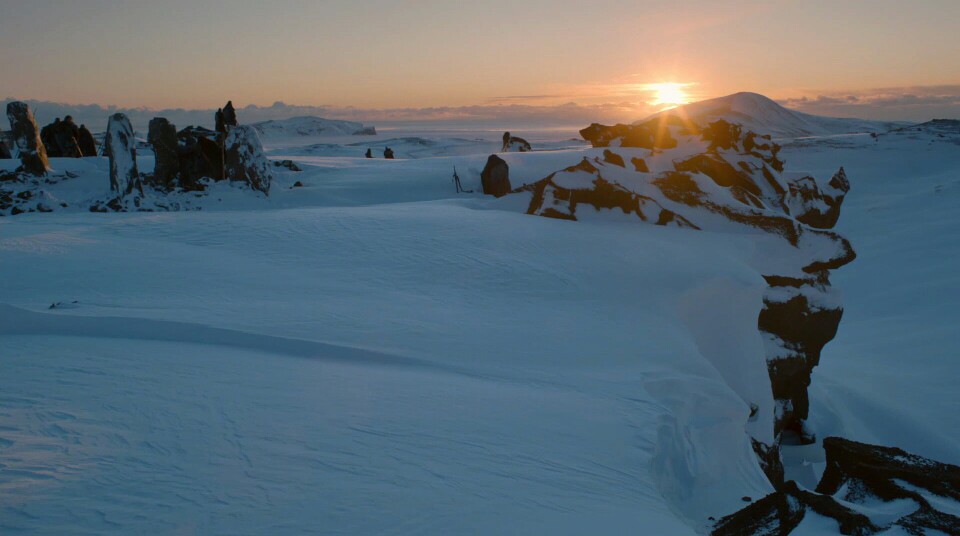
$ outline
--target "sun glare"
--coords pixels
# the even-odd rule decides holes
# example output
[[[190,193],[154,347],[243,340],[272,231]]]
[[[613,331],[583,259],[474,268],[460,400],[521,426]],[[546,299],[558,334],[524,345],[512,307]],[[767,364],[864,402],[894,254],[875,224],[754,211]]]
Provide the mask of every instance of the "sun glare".
[[[671,83],[658,83],[646,84],[645,89],[653,93],[654,100],[649,103],[652,105],[665,108],[670,108],[689,103],[689,97],[683,89],[691,84],[685,83]]]

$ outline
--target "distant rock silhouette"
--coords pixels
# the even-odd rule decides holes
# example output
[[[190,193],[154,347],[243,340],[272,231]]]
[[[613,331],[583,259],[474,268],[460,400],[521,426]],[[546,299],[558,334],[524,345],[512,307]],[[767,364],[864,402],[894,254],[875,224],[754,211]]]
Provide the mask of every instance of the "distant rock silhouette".
[[[8,103],[6,110],[7,116],[10,123],[13,138],[18,150],[20,160],[24,172],[37,176],[44,175],[49,167],[45,149],[40,139],[38,128],[33,116],[27,104],[19,100]]]
[[[496,155],[490,155],[484,168],[481,173],[481,181],[483,193],[497,197],[504,196],[512,190],[509,178],[509,167],[505,161]]]

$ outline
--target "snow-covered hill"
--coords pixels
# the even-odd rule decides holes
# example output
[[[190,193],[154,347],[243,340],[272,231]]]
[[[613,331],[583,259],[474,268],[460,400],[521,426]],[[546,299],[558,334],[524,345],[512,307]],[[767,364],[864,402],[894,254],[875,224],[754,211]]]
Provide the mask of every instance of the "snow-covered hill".
[[[718,119],[722,119],[743,125],[746,129],[780,138],[789,138],[807,136],[821,136],[856,133],[884,132],[894,128],[904,127],[904,123],[875,121],[851,118],[838,118],[813,115],[791,110],[760,94],[749,92],[741,92],[721,97],[697,102],[681,106],[655,114],[651,117],[673,117],[703,125]],[[648,118],[633,124],[639,124],[649,120]]]
[[[314,116],[301,116],[280,120],[271,120],[254,123],[252,126],[257,130],[262,137],[273,138],[301,136],[335,136],[358,135],[369,135],[376,134],[374,127],[365,127],[362,123],[350,121],[326,119]]]

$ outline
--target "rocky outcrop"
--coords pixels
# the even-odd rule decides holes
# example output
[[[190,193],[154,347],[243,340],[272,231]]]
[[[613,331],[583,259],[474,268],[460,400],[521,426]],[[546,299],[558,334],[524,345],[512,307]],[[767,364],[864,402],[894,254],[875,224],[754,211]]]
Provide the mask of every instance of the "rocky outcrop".
[[[826,462],[826,468],[815,492],[803,490],[794,481],[787,482],[775,492],[718,521],[713,531],[714,536],[788,534],[799,525],[806,515],[811,513],[836,520],[842,534],[870,535],[898,526],[908,534],[921,535],[931,531],[947,534],[960,534],[960,518],[956,514],[960,505],[960,467],[942,463],[908,453],[900,449],[866,444],[829,436],[823,440]],[[877,506],[877,502],[901,501],[898,513],[892,515]]]
[[[136,142],[133,129],[127,116],[121,113],[116,113],[109,118],[104,144],[109,152],[109,162],[111,190],[122,197],[135,191],[143,196],[143,189],[136,163]]]
[[[179,175],[180,167],[180,160],[178,152],[178,141],[176,127],[164,118],[158,117],[153,119],[149,122],[148,133],[148,140],[153,150],[155,157],[155,165],[153,175],[154,184],[162,188],[169,189],[174,186]]]
[[[529,142],[522,138],[514,136],[511,136],[508,141],[505,145],[503,149],[504,152],[528,152],[532,150],[532,148]]]
[[[179,176],[179,186],[186,190],[199,190],[203,189],[201,181],[206,178],[217,180],[223,180],[223,164],[222,151],[216,140],[216,133],[201,127],[186,127],[177,133],[177,148]]]
[[[0,159],[13,159],[12,154],[5,140],[0,139]]]
[[[505,161],[496,155],[490,155],[481,174],[481,182],[483,194],[492,195],[496,197],[502,197],[511,191],[511,187],[509,177],[509,167]]]
[[[228,179],[245,183],[252,189],[268,194],[272,178],[271,166],[263,151],[259,137],[255,128],[248,125],[230,127],[224,142],[225,166],[226,174]]]
[[[45,174],[49,167],[45,149],[40,139],[36,122],[27,104],[19,101],[9,102],[6,109],[7,117],[10,123],[13,138],[18,150],[23,172],[37,176]]]
[[[665,116],[644,123],[606,127],[595,123],[580,132],[597,150],[578,164],[516,189],[514,195],[529,195],[528,214],[571,220],[588,218],[599,212],[614,212],[653,224],[729,232],[764,233],[780,238],[779,251],[768,258],[753,261],[769,285],[757,326],[764,340],[770,381],[775,407],[771,409],[773,438],[762,433],[751,439],[759,464],[775,487],[783,485],[783,469],[780,457],[780,442],[808,442],[813,440],[803,424],[808,415],[807,389],[813,368],[819,363],[821,349],[836,335],[843,309],[829,285],[829,271],[851,262],[856,256],[847,239],[829,230],[839,215],[839,207],[850,186],[842,169],[826,184],[788,179],[777,146],[769,138],[720,119],[702,126]]]

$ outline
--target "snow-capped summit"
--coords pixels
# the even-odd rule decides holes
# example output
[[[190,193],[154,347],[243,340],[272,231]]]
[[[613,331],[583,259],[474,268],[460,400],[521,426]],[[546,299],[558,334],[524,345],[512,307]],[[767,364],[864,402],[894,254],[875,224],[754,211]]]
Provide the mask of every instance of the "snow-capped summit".
[[[373,126],[365,127],[362,123],[350,121],[326,119],[314,116],[299,116],[281,120],[268,120],[252,124],[262,137],[324,136],[365,135],[372,135],[377,134]]]
[[[813,115],[787,109],[766,96],[750,92],[740,92],[722,97],[696,102],[661,112],[634,124],[642,123],[654,117],[663,116],[673,116],[689,120],[701,126],[718,119],[722,119],[743,125],[746,129],[756,132],[784,138],[859,133],[885,132],[893,128],[902,127],[903,123],[875,121],[852,118],[837,118]]]

